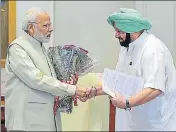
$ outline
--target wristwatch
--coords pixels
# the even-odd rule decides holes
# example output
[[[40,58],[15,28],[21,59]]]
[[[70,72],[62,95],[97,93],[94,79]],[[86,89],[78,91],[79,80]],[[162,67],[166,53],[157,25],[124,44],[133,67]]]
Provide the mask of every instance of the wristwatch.
[[[129,99],[126,99],[126,106],[125,110],[128,111],[132,110],[131,109],[129,101]]]

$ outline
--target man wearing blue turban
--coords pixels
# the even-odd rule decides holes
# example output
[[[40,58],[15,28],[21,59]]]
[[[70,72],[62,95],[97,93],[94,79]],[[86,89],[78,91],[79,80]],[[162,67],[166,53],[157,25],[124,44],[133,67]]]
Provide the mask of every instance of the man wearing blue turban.
[[[137,35],[137,36],[143,32],[143,30],[149,30],[152,26],[150,22],[150,21],[145,18],[137,11],[133,9],[120,8],[120,10],[114,13],[108,17],[108,23],[114,27],[116,31],[119,31],[119,33],[126,34],[126,40],[124,41],[122,41],[121,35],[116,34],[116,38],[118,36],[121,46],[128,47],[129,43],[133,40],[129,40],[132,39],[130,38],[130,33],[133,33],[131,36],[132,37],[134,36],[133,34],[135,33],[135,36]]]
[[[176,124],[175,126],[176,118],[176,70],[174,66],[173,60],[170,52],[163,42],[156,37],[147,31],[152,27],[152,24],[137,11],[135,9],[131,9],[121,8],[120,10],[114,13],[108,17],[108,22],[115,30],[115,37],[118,38],[121,46],[118,62],[116,68],[119,71],[128,74],[140,77],[144,79],[144,86],[138,89],[118,89],[119,93],[118,92],[115,97],[110,97],[113,104],[116,108],[116,131],[172,131],[176,130]],[[97,95],[101,95],[105,94],[102,89],[97,87]],[[120,94],[120,93],[125,93],[124,95]]]
[[[148,130],[153,131],[176,130],[174,123],[176,120],[176,71],[174,66],[172,57],[168,49],[163,42],[147,31],[152,27],[151,22],[142,16],[139,12],[134,9],[121,8],[120,10],[114,13],[108,17],[108,23],[115,28],[115,35],[119,40],[122,47],[119,55],[119,59],[116,68],[119,71],[136,76],[144,78],[144,87],[139,89],[132,89],[132,96],[128,98],[124,98],[130,94],[131,90],[125,90],[126,95],[121,96],[118,92],[115,97],[111,99],[112,103],[117,107],[116,112],[116,130],[135,131],[146,131]],[[125,91],[120,89],[119,89],[119,92]],[[127,111],[122,111],[123,108]]]

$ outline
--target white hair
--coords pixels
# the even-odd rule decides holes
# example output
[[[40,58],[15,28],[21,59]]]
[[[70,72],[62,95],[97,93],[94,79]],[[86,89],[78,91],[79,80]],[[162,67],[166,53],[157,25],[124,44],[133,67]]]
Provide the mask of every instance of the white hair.
[[[29,9],[25,14],[23,18],[22,25],[22,30],[27,31],[28,29],[28,25],[31,23],[35,23],[36,21],[36,19],[38,15],[43,13],[47,13],[45,10],[38,7],[33,7]]]

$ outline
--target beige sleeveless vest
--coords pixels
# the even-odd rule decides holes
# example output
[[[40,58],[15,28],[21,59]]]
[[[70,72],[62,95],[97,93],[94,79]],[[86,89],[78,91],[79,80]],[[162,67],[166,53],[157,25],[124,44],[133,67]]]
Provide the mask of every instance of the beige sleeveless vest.
[[[52,66],[50,62],[49,58],[45,49],[43,45],[44,44],[42,44],[38,41],[32,37],[27,34],[24,34],[26,35],[20,37],[13,41],[10,45],[17,44],[23,48],[31,59],[36,67],[38,69],[44,74],[48,76],[52,76],[56,78],[56,75]]]

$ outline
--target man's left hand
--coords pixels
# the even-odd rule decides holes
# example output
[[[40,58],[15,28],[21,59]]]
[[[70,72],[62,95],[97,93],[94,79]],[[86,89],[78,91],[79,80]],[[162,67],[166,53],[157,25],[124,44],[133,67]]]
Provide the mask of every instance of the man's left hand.
[[[118,93],[116,93],[115,97],[109,97],[111,101],[114,106],[119,108],[124,109],[126,108],[126,102],[125,97],[121,95]]]

